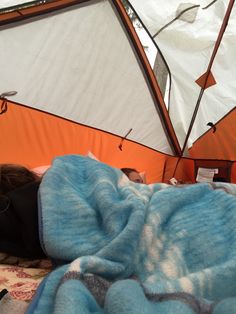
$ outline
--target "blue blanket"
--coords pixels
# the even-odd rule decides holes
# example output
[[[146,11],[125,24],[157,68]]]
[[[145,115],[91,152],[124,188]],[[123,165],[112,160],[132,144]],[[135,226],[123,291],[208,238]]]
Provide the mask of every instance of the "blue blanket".
[[[40,186],[39,200],[40,208],[41,241],[45,251],[59,266],[44,279],[27,313],[68,313],[106,313],[110,314],[143,313],[216,313],[236,313],[236,187],[232,184],[217,183],[213,184],[196,184],[179,187],[174,187],[164,184],[143,185],[131,182],[121,171],[87,157],[70,155],[56,158],[53,165],[46,173]]]

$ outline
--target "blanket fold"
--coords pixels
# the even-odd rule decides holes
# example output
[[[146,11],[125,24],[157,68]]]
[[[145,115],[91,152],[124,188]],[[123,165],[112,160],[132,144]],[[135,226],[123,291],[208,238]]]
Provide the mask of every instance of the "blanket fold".
[[[45,280],[28,313],[153,313],[218,313],[222,307],[221,302],[225,302],[227,308],[235,312],[236,282],[236,187],[232,184],[197,184],[185,186],[180,188],[162,184],[147,185],[130,182],[121,171],[89,158],[76,155],[70,155],[57,158],[46,174],[40,186],[41,240],[45,250],[49,256],[66,264],[53,271]]]

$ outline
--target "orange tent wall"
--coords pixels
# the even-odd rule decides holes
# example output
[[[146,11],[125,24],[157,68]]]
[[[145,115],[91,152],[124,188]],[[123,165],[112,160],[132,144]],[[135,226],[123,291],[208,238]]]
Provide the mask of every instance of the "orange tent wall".
[[[169,180],[174,177],[178,181],[182,183],[194,183],[195,181],[194,168],[194,160],[185,158],[182,158],[167,156],[166,160],[164,176],[163,181],[169,184]]]
[[[195,158],[195,157],[200,158],[206,159],[214,157],[214,159],[219,159],[236,160],[236,147],[235,143],[236,133],[235,123],[236,119],[236,108],[235,108],[215,125],[216,129],[214,133],[212,129],[211,129],[196,141],[193,145],[189,151],[189,156]]]
[[[0,156],[0,163],[15,163],[22,164],[30,168],[47,165],[51,164],[53,159],[57,156],[68,154],[77,154],[86,155],[90,151],[101,161],[118,168],[125,167],[131,167],[146,173],[148,183],[159,182],[164,182],[169,183],[170,178],[174,177],[179,181],[185,183],[195,183],[195,164],[196,160],[189,158],[180,158],[163,154],[128,140],[123,140],[122,150],[118,149],[122,139],[118,136],[66,120],[38,110],[8,102],[8,111],[0,116],[0,131],[1,129],[0,144],[1,149]],[[232,162],[231,173],[231,182],[236,183],[236,162]]]
[[[30,108],[12,103],[8,103],[8,111],[0,116],[0,128],[1,132],[0,141],[1,152],[0,157],[0,163],[15,163],[22,164],[30,168],[51,164],[54,157],[67,154],[79,154],[86,155],[90,151],[101,161],[118,168],[125,167],[130,167],[135,168],[140,171],[145,171],[149,183],[162,181],[163,174],[166,156],[153,150],[128,140],[123,141],[122,150],[118,149],[122,139],[117,136],[85,126]]]
[[[236,162],[233,162],[231,172],[231,183],[236,183]]]

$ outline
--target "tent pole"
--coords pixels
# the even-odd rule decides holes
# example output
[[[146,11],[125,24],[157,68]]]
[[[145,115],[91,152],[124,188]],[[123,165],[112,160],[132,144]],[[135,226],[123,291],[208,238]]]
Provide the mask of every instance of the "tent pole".
[[[228,7],[221,26],[215,45],[213,51],[207,70],[205,74],[205,78],[203,86],[200,91],[193,115],[190,124],[181,152],[181,157],[182,157],[186,148],[188,140],[192,130],[198,111],[200,106],[201,100],[207,85],[208,79],[210,75],[212,66],[219,47],[223,37],[225,31],[227,27],[231,12],[234,5],[235,0],[230,0]]]
[[[155,106],[163,124],[163,127],[166,132],[170,145],[174,154],[178,156],[181,154],[181,149],[170,118],[165,104],[159,87],[152,69],[148,60],[145,52],[136,32],[130,19],[121,1],[122,0],[111,0],[115,7],[117,12],[118,13],[129,36],[135,50],[139,58],[141,64],[153,97],[155,102]]]

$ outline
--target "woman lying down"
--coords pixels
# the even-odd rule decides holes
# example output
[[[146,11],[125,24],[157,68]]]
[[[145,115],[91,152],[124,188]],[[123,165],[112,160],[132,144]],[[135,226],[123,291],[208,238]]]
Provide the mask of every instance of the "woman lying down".
[[[64,265],[57,268],[45,279],[44,284],[29,310],[29,313],[52,313],[54,308],[65,313],[73,308],[79,311],[89,312],[91,308],[98,313],[139,313],[142,306],[144,313],[221,313],[222,308],[230,310],[226,313],[236,313],[236,194],[236,185],[216,183],[214,187],[208,184],[193,184],[180,189],[166,184],[138,184],[129,180],[122,171],[86,157],[75,155],[68,155],[54,159],[53,165],[45,174],[40,185],[38,194],[39,230],[43,251],[59,265]],[[13,203],[10,192],[5,193],[12,204],[6,201],[1,214],[5,214]],[[60,302],[64,297],[66,301],[69,295],[70,302]],[[51,299],[47,298],[50,290]],[[39,183],[37,178],[34,183]]]
[[[15,256],[29,258],[42,258],[46,256],[42,249],[39,242],[38,227],[38,215],[37,194],[41,179],[37,174],[20,165],[8,164],[2,164],[0,167],[0,252],[4,252]]]
[[[4,252],[11,255],[26,258],[43,258],[46,256],[40,245],[38,230],[38,208],[37,199],[38,189],[42,179],[41,176],[21,165],[15,164],[0,164],[0,252]],[[143,179],[136,169],[128,168],[122,168],[121,170],[125,173],[130,180],[137,183],[143,183]]]

